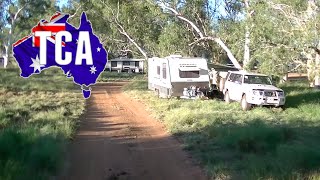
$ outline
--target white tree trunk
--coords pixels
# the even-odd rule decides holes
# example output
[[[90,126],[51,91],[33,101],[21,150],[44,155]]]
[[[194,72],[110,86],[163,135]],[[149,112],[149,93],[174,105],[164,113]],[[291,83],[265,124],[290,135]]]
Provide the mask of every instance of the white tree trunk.
[[[241,69],[242,69],[241,65],[239,63],[232,53],[231,51],[220,38],[214,38],[214,41],[218,44],[219,44],[222,49],[226,52],[228,57],[234,65],[236,68]]]
[[[314,60],[311,54],[310,55],[306,57],[308,58],[307,65],[307,71],[310,87],[319,86],[320,84],[319,70],[320,60],[319,53],[315,49],[315,56]],[[317,8],[316,1],[314,0],[307,0],[308,7],[307,8],[305,20],[306,18],[307,20],[315,16],[317,12]],[[319,51],[320,47],[320,42],[319,40],[316,49],[318,49]]]
[[[5,55],[3,55],[4,61],[4,68],[6,68],[8,63],[8,58],[9,50],[7,49],[9,49],[7,45],[5,45]]]
[[[281,80],[280,78],[280,83],[284,83],[288,81],[288,73],[286,73],[282,78]]]
[[[119,32],[127,37],[129,41],[135,45],[135,46],[144,57],[147,61],[148,58],[147,53],[142,49],[143,48],[139,46],[127,33],[121,25],[117,22],[117,24],[120,29],[118,29]]]
[[[315,74],[314,85],[318,87],[320,86],[320,77],[319,75],[320,71],[319,67],[320,69],[320,56],[317,52],[316,54],[315,61]]]
[[[127,33],[125,29],[121,24],[118,18],[119,18],[120,2],[120,0],[118,0],[118,6],[116,14],[113,9],[104,1],[100,0],[101,3],[104,4],[107,9],[112,12],[115,24],[117,27],[117,31],[118,29],[119,33],[127,37],[127,38],[139,51],[144,57],[147,61],[148,57],[146,51],[144,51],[142,47],[136,43],[134,39]]]
[[[11,47],[12,31],[12,30],[14,23],[13,21],[9,31],[7,44],[5,46],[5,53],[3,57],[4,57],[4,68],[6,68],[8,63],[9,57],[9,52],[10,54],[9,50],[10,48],[8,47]]]
[[[248,67],[250,60],[250,29],[248,23],[251,17],[251,13],[249,11],[249,2],[248,0],[244,0],[246,11],[246,16],[247,24],[245,28],[245,36],[244,49],[244,53],[243,66],[244,68],[248,68]]]
[[[243,66],[244,68],[248,68],[248,67],[250,60],[250,31],[248,26],[246,26],[245,38],[244,47],[244,55]]]
[[[314,65],[312,56],[309,54],[307,54],[307,73],[309,84],[310,87],[314,87],[314,81],[315,83],[313,75],[314,71]]]
[[[14,16],[11,20],[11,26],[9,32],[7,44],[5,46],[4,65],[4,68],[6,68],[8,64],[10,52],[9,51],[12,47],[12,36],[15,24],[19,14],[27,5],[26,3],[23,7],[19,8],[17,12],[16,12]]]

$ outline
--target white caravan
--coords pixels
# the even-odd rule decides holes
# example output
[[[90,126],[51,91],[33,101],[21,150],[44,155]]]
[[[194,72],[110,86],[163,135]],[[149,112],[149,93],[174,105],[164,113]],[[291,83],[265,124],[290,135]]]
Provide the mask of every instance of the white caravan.
[[[154,91],[159,97],[168,98],[172,97],[187,98],[193,98],[201,96],[209,90],[209,80],[208,71],[207,60],[203,58],[184,58],[179,55],[173,55],[163,58],[154,57],[148,59],[148,88]]]

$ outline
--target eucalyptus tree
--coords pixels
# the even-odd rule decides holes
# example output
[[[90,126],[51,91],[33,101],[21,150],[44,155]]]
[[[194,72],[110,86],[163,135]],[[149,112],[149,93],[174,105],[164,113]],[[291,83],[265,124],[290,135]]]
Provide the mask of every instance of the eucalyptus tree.
[[[126,55],[147,58],[156,54],[158,41],[164,23],[162,20],[162,15],[155,5],[142,0],[131,1],[127,0],[99,0],[85,1],[81,1],[82,9],[86,11],[91,20],[92,24],[94,24],[94,31],[99,34],[108,50],[110,52],[116,56]]]
[[[24,36],[30,33],[31,28],[36,25],[39,20],[49,16],[51,14],[56,10],[55,1],[49,0],[39,0],[35,1],[29,0],[3,0],[1,4],[2,11],[1,12],[2,22],[1,37],[2,41],[1,45],[3,46],[4,50],[4,60],[5,58],[4,66],[7,66],[11,48],[12,43],[17,40],[18,37]]]
[[[307,71],[308,68],[310,80],[316,79],[316,62],[319,35],[318,33],[319,19],[319,7],[315,0],[245,0],[241,1],[231,0],[225,0],[226,15],[219,19],[219,32],[221,37],[224,37],[230,48],[237,58],[243,57],[243,64],[247,65],[248,70],[255,64],[260,72],[281,76],[286,74],[291,71]]]
[[[171,15],[184,22],[191,29],[194,36],[194,41],[188,44],[192,46],[205,43],[212,41],[216,42],[226,53],[228,57],[237,68],[242,68],[238,61],[235,57],[230,49],[224,41],[220,38],[215,30],[206,20],[207,16],[206,15],[213,11],[203,10],[203,8],[208,6],[209,3],[207,0],[203,0],[191,1],[192,0],[182,1],[177,0],[167,1],[161,0],[156,3],[162,8],[163,12]],[[197,8],[193,7],[189,8],[190,4],[194,4]],[[204,6],[202,5],[208,5]],[[213,19],[208,19],[211,20]]]

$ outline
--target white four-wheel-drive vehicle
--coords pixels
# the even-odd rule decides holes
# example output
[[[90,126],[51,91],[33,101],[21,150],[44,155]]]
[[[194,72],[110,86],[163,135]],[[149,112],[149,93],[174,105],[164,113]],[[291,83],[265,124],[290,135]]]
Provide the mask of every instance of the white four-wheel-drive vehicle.
[[[270,78],[266,75],[259,74],[249,73],[245,71],[229,71],[227,77],[224,87],[223,92],[224,96],[224,100],[228,103],[232,101],[239,101],[243,110],[247,110],[251,109],[252,105],[267,106],[283,107],[285,103],[285,95],[283,90],[274,86]]]

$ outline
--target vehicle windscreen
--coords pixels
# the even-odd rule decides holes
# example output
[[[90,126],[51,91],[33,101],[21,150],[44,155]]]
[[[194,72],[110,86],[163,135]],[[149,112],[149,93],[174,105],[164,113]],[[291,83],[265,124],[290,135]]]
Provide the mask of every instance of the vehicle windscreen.
[[[270,78],[267,76],[263,76],[249,75],[245,75],[244,78],[244,83],[251,84],[263,84],[272,85]]]

